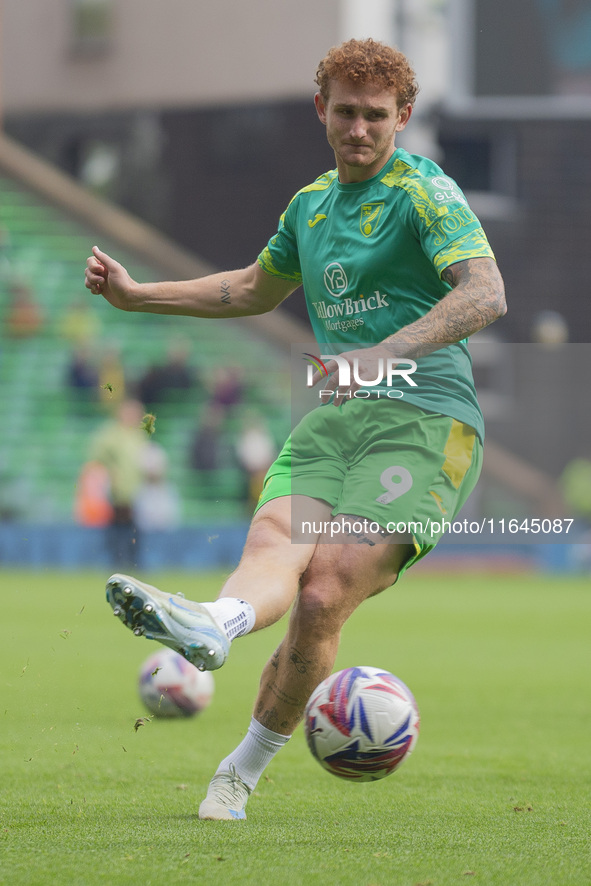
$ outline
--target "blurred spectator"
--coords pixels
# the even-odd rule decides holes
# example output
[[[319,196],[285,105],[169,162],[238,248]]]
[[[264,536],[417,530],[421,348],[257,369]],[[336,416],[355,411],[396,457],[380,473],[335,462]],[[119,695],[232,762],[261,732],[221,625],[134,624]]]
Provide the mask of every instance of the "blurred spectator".
[[[569,336],[568,326],[564,317],[558,312],[554,310],[543,310],[534,315],[532,326],[532,341],[549,346],[555,346],[568,342]]]
[[[574,541],[570,548],[570,558],[574,569],[579,572],[587,573],[591,572],[591,459],[581,456],[571,460],[566,466],[560,478],[560,484],[568,515],[575,518],[574,530],[570,535]]]
[[[75,299],[63,314],[59,322],[58,331],[60,335],[64,339],[77,350],[97,341],[100,337],[102,324],[90,301],[86,299]]]
[[[119,349],[116,345],[104,349],[98,368],[98,393],[100,401],[108,405],[112,405],[116,403],[120,403],[124,401],[126,392],[126,386],[124,369],[121,362]]]
[[[244,398],[244,384],[242,378],[242,372],[238,369],[230,367],[219,367],[215,372],[213,379],[213,383],[211,399],[214,404],[220,407],[227,412],[242,403]]]
[[[10,235],[6,228],[0,225],[0,279],[3,283],[12,277],[11,256],[12,249],[11,244]]]
[[[8,467],[7,460],[0,452],[0,522],[10,522],[25,518],[28,510],[37,505],[35,492],[30,487],[30,478],[24,476],[21,471],[11,471]]]
[[[96,365],[87,348],[78,348],[71,355],[70,361],[66,369],[66,380],[68,387],[76,391],[94,395],[96,397],[98,389],[99,375]]]
[[[81,525],[91,527],[105,527],[111,524],[114,515],[110,497],[110,484],[109,473],[106,467],[98,461],[88,461],[81,469],[77,484],[74,507],[74,515],[77,522]]]
[[[143,451],[140,462],[143,476],[143,480],[136,494],[133,510],[135,523],[140,530],[166,530],[174,528],[179,525],[181,509],[179,495],[173,484],[167,479],[168,459],[165,451],[161,446],[150,441]]]
[[[247,477],[247,496],[249,504],[254,507],[259,499],[266,473],[277,453],[276,446],[263,417],[251,411],[245,417],[241,433],[236,443],[236,451],[239,462]]]
[[[565,502],[571,515],[582,521],[591,529],[591,460],[584,457],[579,457],[570,461],[566,466],[560,479],[560,483]]]
[[[5,327],[7,335],[13,338],[25,338],[35,335],[42,329],[44,322],[43,315],[30,287],[22,282],[10,284],[9,291],[9,301],[5,317]]]
[[[107,529],[107,543],[111,559],[119,569],[137,564],[138,555],[136,541],[136,531],[133,516],[133,506],[142,482],[142,460],[148,441],[146,434],[140,427],[144,413],[143,405],[137,400],[123,400],[118,406],[115,418],[100,426],[90,443],[90,460],[102,464],[108,472],[110,502],[112,506],[112,517]]]
[[[138,395],[142,402],[151,405],[157,404],[167,399],[169,395],[184,391],[189,391],[196,387],[198,381],[198,377],[194,369],[189,365],[190,345],[183,340],[172,343],[167,353],[167,358],[165,363],[150,367],[138,383]]]
[[[211,401],[202,411],[199,424],[194,436],[189,453],[189,461],[196,474],[199,484],[199,496],[205,499],[218,499],[222,496],[240,498],[241,494],[237,484],[233,478],[232,470],[236,469],[236,455],[232,437],[226,425],[224,408]]]
[[[220,467],[221,459],[221,451],[222,429],[224,414],[223,408],[213,402],[205,407],[191,446],[189,456],[190,465],[197,472],[204,473],[215,470]]]

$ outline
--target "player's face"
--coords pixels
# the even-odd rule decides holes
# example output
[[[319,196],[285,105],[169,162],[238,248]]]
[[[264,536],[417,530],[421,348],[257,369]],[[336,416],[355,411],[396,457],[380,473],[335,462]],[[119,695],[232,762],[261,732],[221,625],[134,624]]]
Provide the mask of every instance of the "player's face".
[[[328,140],[335,153],[339,179],[343,182],[363,181],[378,173],[395,151],[395,134],[405,128],[412,110],[411,104],[398,108],[396,92],[374,84],[357,85],[347,81],[331,80],[328,99],[324,100],[319,92],[315,97],[316,110],[321,121],[326,127]]]

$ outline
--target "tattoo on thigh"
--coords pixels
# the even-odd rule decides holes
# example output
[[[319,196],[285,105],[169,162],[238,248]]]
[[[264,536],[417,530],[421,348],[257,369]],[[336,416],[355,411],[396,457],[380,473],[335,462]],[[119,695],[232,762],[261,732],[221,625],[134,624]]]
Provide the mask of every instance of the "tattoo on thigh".
[[[355,538],[358,544],[366,544],[370,546],[374,546],[380,542],[375,536],[378,536],[388,542],[392,538],[392,534],[378,524],[378,528],[374,534],[371,528],[374,538],[367,533],[367,527],[370,521],[364,518],[360,518],[353,516],[345,515],[344,520],[349,523],[348,536]],[[354,527],[358,525],[358,530]]]
[[[357,539],[357,543],[362,544],[366,544],[370,546],[375,546],[376,542],[369,538],[368,536],[361,532],[352,532],[351,534]]]

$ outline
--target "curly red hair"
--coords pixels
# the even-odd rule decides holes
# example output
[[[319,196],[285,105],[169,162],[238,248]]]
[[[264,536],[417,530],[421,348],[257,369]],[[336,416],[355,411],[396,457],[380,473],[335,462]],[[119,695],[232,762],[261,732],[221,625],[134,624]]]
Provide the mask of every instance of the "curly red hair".
[[[398,107],[408,104],[414,105],[419,89],[414,72],[404,54],[396,49],[370,38],[363,40],[352,39],[330,49],[326,56],[319,64],[315,80],[323,98],[327,101],[329,94],[329,84],[331,80],[348,80],[357,84],[372,83],[397,92]]]

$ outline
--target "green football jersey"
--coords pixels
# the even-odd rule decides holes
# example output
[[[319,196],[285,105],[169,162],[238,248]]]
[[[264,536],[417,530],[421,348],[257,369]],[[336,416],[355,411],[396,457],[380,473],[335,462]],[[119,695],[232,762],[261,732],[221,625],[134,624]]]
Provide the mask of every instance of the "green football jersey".
[[[446,267],[458,261],[478,257],[494,257],[481,226],[456,183],[432,161],[397,149],[384,168],[375,176],[361,183],[340,183],[336,169],[325,174],[296,194],[280,219],[278,231],[257,259],[266,273],[302,283],[314,334],[324,353],[336,354],[358,347],[375,345],[427,313],[451,288],[440,276]],[[418,366],[412,377],[416,386],[400,385],[404,400],[428,411],[448,415],[472,426],[483,437],[483,422],[473,383],[471,360],[465,341],[444,347],[417,361]]]

